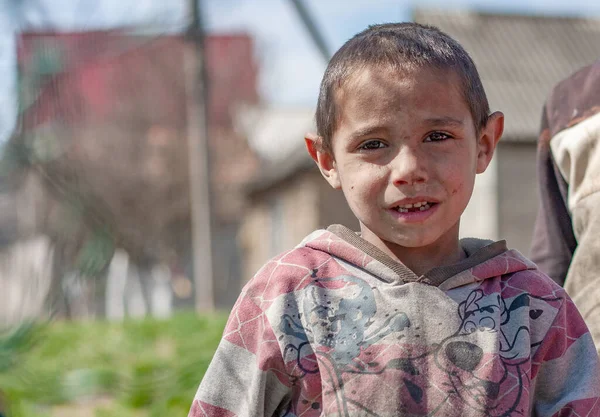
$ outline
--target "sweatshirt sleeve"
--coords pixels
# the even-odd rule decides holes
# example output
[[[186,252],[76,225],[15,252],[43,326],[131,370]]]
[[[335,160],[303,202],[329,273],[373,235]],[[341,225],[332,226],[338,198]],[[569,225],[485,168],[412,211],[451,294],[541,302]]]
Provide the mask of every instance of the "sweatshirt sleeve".
[[[233,308],[220,343],[196,394],[188,417],[230,417],[237,416],[260,417],[283,416],[291,397],[291,387],[277,340],[267,318],[262,310],[244,290]]]
[[[600,417],[600,362],[590,334],[582,317],[574,304],[568,295],[564,294],[565,298],[543,342],[535,352],[532,359],[532,395],[533,401],[531,415],[542,417],[552,417],[581,416]]]

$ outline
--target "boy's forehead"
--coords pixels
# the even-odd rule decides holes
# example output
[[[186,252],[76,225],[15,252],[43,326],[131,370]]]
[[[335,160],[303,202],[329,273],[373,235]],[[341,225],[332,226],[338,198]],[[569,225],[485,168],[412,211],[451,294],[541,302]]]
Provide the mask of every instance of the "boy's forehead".
[[[390,65],[378,65],[359,68],[349,73],[338,89],[342,94],[345,92],[356,92],[362,89],[366,91],[374,85],[384,85],[390,87],[407,87],[413,85],[420,85],[421,88],[425,86],[422,81],[443,80],[449,88],[456,88],[460,89],[461,80],[456,71],[448,68],[441,68],[424,66],[414,67],[394,67]]]
[[[362,111],[367,110],[396,111],[400,110],[408,103],[414,104],[420,100],[424,101],[433,96],[439,96],[443,101],[451,97],[461,100],[465,104],[460,78],[455,72],[448,69],[429,68],[407,69],[384,68],[364,68],[353,72],[335,93],[336,106],[340,117],[345,112],[354,110],[358,107]]]
[[[389,131],[406,134],[413,128],[446,128],[450,123],[454,126],[467,129],[476,128],[471,110],[465,95],[460,76],[451,70],[423,69],[412,71],[402,71],[370,69],[361,70],[347,78],[347,82],[341,87],[335,100],[336,121],[331,141],[332,145],[337,142],[336,137],[357,138],[372,134],[376,132]]]

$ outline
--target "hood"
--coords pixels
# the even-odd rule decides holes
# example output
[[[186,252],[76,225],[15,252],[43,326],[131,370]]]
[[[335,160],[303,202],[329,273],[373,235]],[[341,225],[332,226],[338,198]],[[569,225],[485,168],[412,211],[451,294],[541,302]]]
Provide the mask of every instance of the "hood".
[[[366,270],[385,282],[394,283],[420,282],[426,284],[436,286],[443,290],[447,290],[474,282],[526,270],[537,269],[536,265],[516,250],[509,250],[503,240],[497,242],[472,238],[463,239],[459,242],[468,257],[456,264],[434,268],[419,276],[400,262],[393,259],[376,247],[362,238],[356,233],[342,225],[334,225],[325,230],[320,230],[308,236],[300,245],[316,250],[325,252],[341,260]]]

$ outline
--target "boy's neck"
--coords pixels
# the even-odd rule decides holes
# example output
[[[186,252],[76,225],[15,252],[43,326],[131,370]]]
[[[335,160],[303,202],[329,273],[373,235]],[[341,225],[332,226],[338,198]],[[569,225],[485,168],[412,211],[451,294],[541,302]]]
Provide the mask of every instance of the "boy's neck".
[[[361,230],[361,237],[377,247],[393,259],[401,263],[412,271],[419,277],[434,268],[455,264],[468,257],[460,244],[457,233],[455,237],[446,241],[437,241],[430,245],[415,248],[411,247],[404,247],[384,240],[375,235],[367,229]]]

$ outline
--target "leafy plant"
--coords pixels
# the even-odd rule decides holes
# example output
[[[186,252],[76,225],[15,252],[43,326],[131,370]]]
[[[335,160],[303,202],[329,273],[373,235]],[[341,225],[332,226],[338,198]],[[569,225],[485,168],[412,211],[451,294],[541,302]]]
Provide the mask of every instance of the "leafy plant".
[[[199,316],[192,312],[181,312],[166,320],[148,318],[121,322],[55,322],[42,326],[30,325],[30,333],[25,338],[25,329],[19,330],[11,340],[12,352],[20,351],[18,363],[6,361],[8,372],[0,372],[0,390],[5,391],[6,401],[10,406],[10,417],[40,416],[47,417],[77,416],[80,411],[78,407],[89,407],[97,417],[149,417],[169,415],[186,415],[200,381],[220,340],[226,319],[224,314]]]

